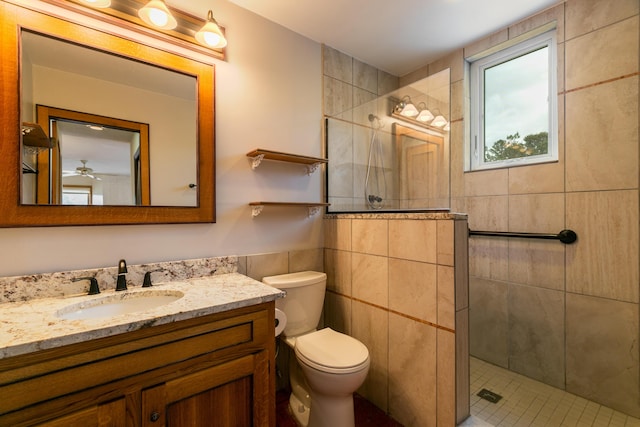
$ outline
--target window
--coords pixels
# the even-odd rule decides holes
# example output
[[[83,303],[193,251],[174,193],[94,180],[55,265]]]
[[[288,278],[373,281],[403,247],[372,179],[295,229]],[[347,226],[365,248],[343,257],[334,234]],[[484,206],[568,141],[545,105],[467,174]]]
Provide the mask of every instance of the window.
[[[558,160],[557,147],[557,84],[555,31],[550,31],[498,51],[470,60],[470,106],[471,120],[469,153],[470,157],[469,169],[478,170],[554,161]]]
[[[62,205],[92,205],[92,186],[68,185],[64,185],[62,189]]]

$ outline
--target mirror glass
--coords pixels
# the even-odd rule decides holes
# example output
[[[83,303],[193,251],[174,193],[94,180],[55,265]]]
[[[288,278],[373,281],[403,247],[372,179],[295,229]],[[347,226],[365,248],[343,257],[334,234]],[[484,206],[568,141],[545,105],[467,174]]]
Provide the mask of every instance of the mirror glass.
[[[84,9],[78,6],[70,15],[71,2],[62,9],[52,5],[41,11],[13,2],[0,2],[1,107],[0,124],[0,227],[205,223],[215,223],[215,68],[210,58],[170,37],[152,37],[134,30],[136,26],[113,17],[81,13]],[[133,130],[134,135],[97,139],[89,136],[87,125],[103,127],[103,135],[118,130]],[[120,158],[116,163],[110,156]]]
[[[31,138],[23,137],[22,155],[21,204],[53,205],[158,206],[198,206],[197,84],[196,77],[22,29],[21,34],[21,119],[24,127],[39,126],[49,139],[49,147],[30,142]]]

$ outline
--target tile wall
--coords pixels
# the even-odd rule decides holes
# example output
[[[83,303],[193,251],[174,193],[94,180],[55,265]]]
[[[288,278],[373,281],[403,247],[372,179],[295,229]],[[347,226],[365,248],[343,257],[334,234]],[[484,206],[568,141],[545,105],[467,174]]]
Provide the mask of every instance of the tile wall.
[[[371,367],[367,379],[358,392],[405,426],[452,426],[469,415],[467,223],[464,215],[440,214],[442,219],[434,219],[437,214],[361,214],[339,214],[325,217],[325,266],[328,277],[324,319],[325,325],[355,337],[365,344],[370,351]]]
[[[470,229],[550,233],[569,227],[578,233],[578,241],[568,247],[554,241],[532,241],[471,237],[469,249],[470,280],[470,354],[634,416],[640,416],[639,327],[639,154],[638,150],[639,98],[639,2],[635,0],[569,0],[502,30],[400,79],[401,86],[450,66],[451,70],[452,118],[452,206],[456,212],[468,212]],[[553,21],[557,22],[558,50],[559,162],[547,164],[476,172],[463,172],[465,123],[464,58]]]

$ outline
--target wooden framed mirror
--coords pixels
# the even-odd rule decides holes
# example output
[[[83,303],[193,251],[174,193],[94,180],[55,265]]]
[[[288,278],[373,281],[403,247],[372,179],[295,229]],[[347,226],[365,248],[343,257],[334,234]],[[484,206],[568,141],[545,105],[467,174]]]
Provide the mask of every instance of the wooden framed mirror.
[[[0,129],[0,227],[182,223],[202,223],[215,222],[214,71],[213,65],[113,34],[91,28],[61,17],[2,1],[0,5],[2,43],[0,49],[2,60],[0,87],[3,112]],[[38,124],[36,104],[42,104],[41,84],[25,84],[35,73],[27,64],[25,57],[31,55],[22,36],[26,33],[113,56],[119,60],[128,61],[122,74],[140,81],[158,82],[164,79],[154,73],[161,70],[193,81],[193,112],[185,115],[192,118],[192,125],[185,132],[184,127],[176,126],[178,130],[162,127],[163,123],[171,122],[167,116],[178,116],[191,108],[176,100],[167,107],[163,118],[161,113],[150,113],[151,107],[129,108],[137,112],[151,114],[151,118],[119,117],[128,108],[111,106],[117,113],[101,110],[109,104],[114,91],[83,93],[79,82],[85,78],[95,80],[95,76],[77,77],[74,88],[66,90],[65,97],[43,103],[57,108],[148,123],[150,166],[143,166],[151,175],[145,203],[127,205],[109,204],[76,205],[32,203],[25,195],[25,183],[22,166],[25,159],[24,125]],[[166,163],[154,163],[154,158],[177,159],[182,155],[171,150],[184,150],[189,145],[194,153],[187,162],[174,167]],[[191,199],[188,203],[165,196],[169,190]],[[147,87],[138,87],[130,92],[137,92],[136,99],[144,98],[149,91]],[[165,185],[167,177],[181,173],[191,173]],[[59,149],[55,140],[49,139],[49,146],[45,150]],[[49,65],[38,64],[39,73],[47,72]],[[89,192],[95,200],[99,188],[94,186]],[[45,125],[42,129],[48,139],[52,130]],[[52,170],[62,170],[65,165],[58,165]],[[131,105],[133,101],[123,100],[124,105]],[[150,75],[143,69],[141,65],[148,67]],[[52,70],[50,74],[55,75],[59,70]],[[111,84],[123,85],[120,81]],[[166,141],[160,146],[163,136]],[[159,191],[164,186],[167,190]]]

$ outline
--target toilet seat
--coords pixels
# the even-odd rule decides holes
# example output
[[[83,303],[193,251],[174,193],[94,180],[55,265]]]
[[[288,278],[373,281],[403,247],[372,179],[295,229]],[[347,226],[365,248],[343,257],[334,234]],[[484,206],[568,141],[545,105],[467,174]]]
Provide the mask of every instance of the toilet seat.
[[[297,337],[295,345],[295,352],[299,361],[313,368],[327,373],[346,374],[356,372],[368,367],[369,357],[369,353],[367,347],[357,339],[335,331],[330,328],[326,328],[319,331],[314,332]]]

